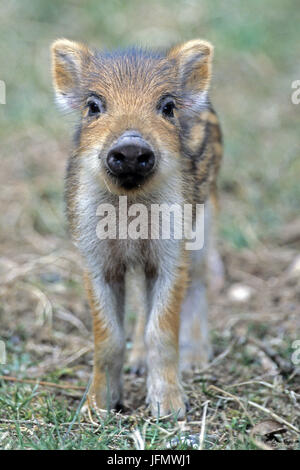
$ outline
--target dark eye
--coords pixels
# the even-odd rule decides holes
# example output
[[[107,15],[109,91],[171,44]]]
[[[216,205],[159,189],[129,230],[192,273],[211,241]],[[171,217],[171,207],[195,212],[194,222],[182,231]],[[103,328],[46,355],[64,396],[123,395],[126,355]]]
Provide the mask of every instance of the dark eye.
[[[95,114],[100,113],[100,108],[98,104],[99,103],[97,103],[93,101],[94,102],[90,102],[88,106],[89,106],[89,113],[91,114]]]
[[[87,102],[88,111],[88,115],[91,116],[95,116],[103,112],[104,110],[104,105],[101,99],[93,96],[94,97],[90,97]]]
[[[164,116],[168,118],[170,118],[174,117],[175,102],[174,101],[169,99],[169,100],[164,101],[161,106],[161,111]]]

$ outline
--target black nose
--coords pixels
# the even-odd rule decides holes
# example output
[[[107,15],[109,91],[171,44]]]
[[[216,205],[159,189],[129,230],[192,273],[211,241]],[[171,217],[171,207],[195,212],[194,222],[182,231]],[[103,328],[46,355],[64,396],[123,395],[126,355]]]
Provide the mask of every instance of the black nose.
[[[149,144],[140,136],[134,133],[130,134],[126,133],[119,140],[110,150],[107,157],[107,164],[111,172],[116,176],[131,175],[136,175],[145,176],[153,169],[155,162],[155,156]]]

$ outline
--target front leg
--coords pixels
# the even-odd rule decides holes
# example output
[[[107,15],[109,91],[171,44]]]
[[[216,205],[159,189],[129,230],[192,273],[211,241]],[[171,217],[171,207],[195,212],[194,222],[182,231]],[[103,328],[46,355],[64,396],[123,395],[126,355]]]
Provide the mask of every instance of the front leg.
[[[123,326],[124,290],[123,282],[117,285],[109,284],[104,280],[97,278],[92,280],[90,275],[85,274],[85,285],[93,319],[94,351],[93,381],[89,391],[88,400],[89,404],[105,410],[112,408],[118,409],[121,405],[122,399],[122,372],[124,356],[125,342]]]
[[[187,280],[187,267],[183,258],[175,268],[172,274],[167,270],[161,273],[151,289],[152,307],[146,330],[145,338],[147,348],[148,384],[148,392],[147,399],[150,404],[153,416],[163,416],[174,412],[179,418],[185,416],[185,405],[182,387],[180,382],[179,369],[179,350],[178,346],[180,318],[180,311],[182,302],[186,288]]]

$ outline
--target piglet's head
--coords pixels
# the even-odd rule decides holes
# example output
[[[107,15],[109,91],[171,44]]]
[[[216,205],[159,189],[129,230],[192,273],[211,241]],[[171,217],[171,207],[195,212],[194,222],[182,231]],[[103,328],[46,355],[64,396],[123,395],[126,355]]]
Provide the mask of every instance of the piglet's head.
[[[211,74],[212,47],[208,42],[196,39],[176,46],[165,53],[159,53],[134,48],[123,51],[104,52],[91,49],[83,44],[63,39],[54,42],[52,47],[53,80],[57,103],[65,110],[78,110],[80,117],[79,129],[77,133],[75,154],[81,161],[84,168],[104,181],[112,192],[116,192],[148,190],[166,180],[180,168],[181,148],[185,124],[191,121],[207,107],[207,95]]]

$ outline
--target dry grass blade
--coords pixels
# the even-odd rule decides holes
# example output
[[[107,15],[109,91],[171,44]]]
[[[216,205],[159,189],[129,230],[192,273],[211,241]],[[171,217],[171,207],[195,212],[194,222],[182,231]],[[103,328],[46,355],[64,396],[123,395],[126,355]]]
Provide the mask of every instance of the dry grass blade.
[[[286,374],[291,373],[294,369],[294,367],[290,364],[282,359],[280,355],[275,352],[271,347],[267,345],[257,338],[250,337],[246,339],[248,340],[247,341],[253,344],[262,350],[276,365],[280,371],[282,373]]]
[[[253,425],[253,421],[246,408],[239,397],[228,392],[214,385],[210,385],[208,388],[208,390],[214,390],[228,397],[237,402],[242,409],[244,413],[248,418],[251,424]]]
[[[133,439],[136,450],[145,450],[145,443],[139,430],[137,429],[131,433],[132,439]]]
[[[212,361],[204,367],[198,371],[197,370],[197,375],[206,372],[212,368],[213,367],[217,365],[227,357],[231,352],[237,343],[238,341],[236,338],[227,348]]]
[[[278,415],[269,409],[252,401],[248,401],[248,404],[262,411],[280,423],[285,425],[286,426],[290,429],[298,434],[300,434],[300,430],[290,423],[283,418],[282,418]]]
[[[206,421],[207,410],[209,402],[210,401],[206,401],[203,405],[203,412],[201,426],[200,434],[199,439],[199,450],[203,450],[205,433]]]
[[[55,388],[67,390],[67,389],[80,390],[84,391],[87,388],[85,387],[69,384],[58,384],[46,381],[42,381],[29,379],[22,379],[10,376],[6,376],[0,375],[0,380],[12,382],[15,382],[27,384],[38,385],[42,386]]]

